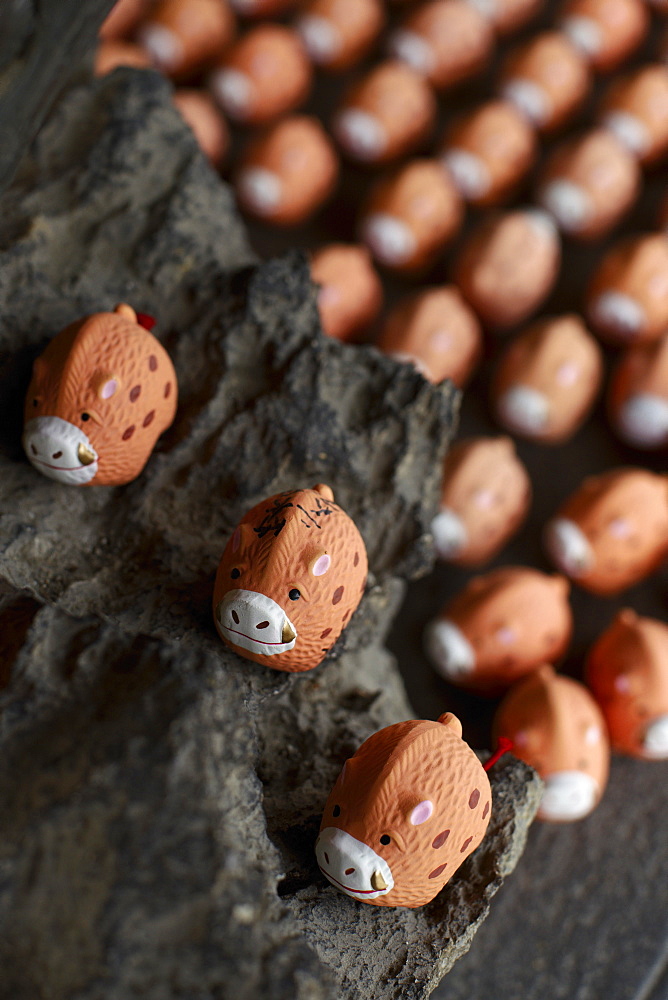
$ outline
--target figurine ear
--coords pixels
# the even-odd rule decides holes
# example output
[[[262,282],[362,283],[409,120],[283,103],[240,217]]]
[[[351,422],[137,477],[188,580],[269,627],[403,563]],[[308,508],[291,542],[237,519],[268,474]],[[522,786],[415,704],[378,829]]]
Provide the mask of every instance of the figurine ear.
[[[32,378],[39,381],[45,378],[48,372],[48,365],[42,354],[35,359],[33,365],[32,374]]]
[[[515,456],[515,446],[513,440],[508,436],[504,435],[496,439],[496,441],[499,453],[511,456]]]
[[[113,312],[136,323],[137,321],[137,315],[134,309],[129,305],[125,303],[118,303]]]
[[[419,825],[429,820],[433,813],[434,808],[432,801],[427,799],[422,801],[411,810],[409,820],[412,825]]]
[[[447,727],[458,736],[462,737],[462,725],[459,719],[453,714],[449,712],[446,712],[439,717],[437,721],[441,724]]]
[[[121,381],[119,377],[110,373],[96,372],[93,378],[92,383],[95,394],[100,400],[107,400],[114,396],[121,388]]]
[[[322,576],[330,570],[331,562],[331,558],[326,552],[320,551],[311,558],[309,565],[309,571],[313,576],[318,577]]]
[[[555,585],[555,589],[562,592],[565,596],[569,594],[570,590],[570,582],[566,577],[561,574],[556,573],[551,575],[551,579]]]
[[[313,490],[321,495],[325,499],[330,501],[334,501],[334,495],[333,490],[329,486],[325,484],[319,483],[314,486]]]
[[[637,624],[639,616],[637,614],[632,608],[623,608],[618,614],[616,620],[616,624],[621,624],[627,626],[633,626]]]

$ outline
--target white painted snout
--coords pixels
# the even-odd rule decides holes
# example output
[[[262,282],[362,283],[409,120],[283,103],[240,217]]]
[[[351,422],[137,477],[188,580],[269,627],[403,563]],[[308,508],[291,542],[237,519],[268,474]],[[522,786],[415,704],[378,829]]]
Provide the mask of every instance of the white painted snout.
[[[216,608],[215,621],[220,635],[233,645],[257,654],[266,655],[273,655],[286,652],[294,647],[297,637],[297,631],[281,606],[272,599],[263,594],[253,591],[235,589],[227,592]]]
[[[365,900],[371,900],[388,893],[394,886],[394,881],[389,864],[369,846],[339,828],[327,827],[321,831],[316,842],[315,852],[318,864],[322,872],[336,888],[354,898]]]
[[[455,681],[472,673],[475,667],[475,651],[460,629],[453,622],[438,617],[428,624],[425,630],[424,641],[425,651],[436,671],[447,680]]]
[[[439,558],[446,560],[456,557],[465,547],[468,541],[468,533],[462,519],[451,509],[446,507],[441,509],[432,522],[431,527],[436,551]]]
[[[541,434],[547,426],[550,406],[547,396],[543,393],[529,386],[517,383],[501,394],[496,403],[497,415],[502,424],[509,429],[518,433],[531,437]]]
[[[25,425],[22,441],[25,452],[32,465],[45,476],[62,483],[77,485],[82,485],[91,481],[98,471],[98,456],[83,430],[66,420],[53,416],[44,416],[31,419]]]
[[[549,554],[557,566],[570,577],[576,578],[583,575],[591,569],[595,562],[595,557],[592,549],[585,535],[573,521],[565,518],[555,518],[547,524],[545,531],[545,544]]]
[[[581,819],[590,813],[596,804],[598,797],[598,785],[590,775],[580,771],[574,770],[556,772],[545,779],[546,784],[538,814],[540,818],[557,822],[566,822]]]
[[[668,758],[668,714],[664,714],[656,718],[649,723],[645,731],[643,742],[643,749],[646,756],[651,759],[664,759]]]

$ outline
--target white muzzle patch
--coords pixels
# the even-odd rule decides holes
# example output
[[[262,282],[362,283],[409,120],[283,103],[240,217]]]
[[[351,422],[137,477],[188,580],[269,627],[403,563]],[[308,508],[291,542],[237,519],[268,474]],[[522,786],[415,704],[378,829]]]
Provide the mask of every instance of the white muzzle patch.
[[[465,199],[482,197],[490,190],[491,182],[489,170],[481,158],[463,149],[453,147],[443,155],[442,161],[452,176],[456,186]]]
[[[592,777],[584,772],[574,770],[557,772],[545,778],[546,786],[542,797],[538,815],[543,819],[560,822],[574,821],[582,818],[592,811],[598,799],[598,785]]]
[[[327,827],[321,831],[316,842],[315,851],[318,864],[323,873],[337,889],[356,899],[370,900],[386,894],[394,887],[394,881],[389,864],[369,846],[353,837],[345,831],[332,827]],[[380,884],[384,888],[374,888]]]
[[[541,87],[530,80],[519,77],[508,80],[501,88],[500,96],[511,103],[530,123],[536,126],[540,126],[548,119],[550,108],[547,94]]]
[[[646,757],[657,760],[668,758],[668,713],[658,717],[649,723],[645,731],[643,742],[643,750]]]
[[[378,261],[389,266],[401,266],[410,260],[416,249],[416,240],[411,230],[405,223],[395,216],[385,213],[375,213],[368,216],[362,223],[361,235],[364,242]]]
[[[409,30],[399,29],[392,34],[388,42],[388,53],[404,62],[417,72],[424,75],[429,74],[434,68],[435,63],[434,52],[428,42],[419,34]]]
[[[549,403],[547,397],[542,393],[528,386],[517,384],[506,391],[498,398],[496,407],[499,419],[507,428],[528,436],[538,435],[546,429],[549,416]]]
[[[638,448],[649,449],[663,447],[668,441],[668,400],[650,393],[637,393],[628,397],[617,413],[616,424],[620,436],[628,443]]]
[[[460,517],[452,510],[446,507],[441,510],[432,521],[431,526],[436,552],[441,559],[447,560],[457,556],[464,548],[468,541],[468,534],[465,526]]]
[[[270,214],[280,205],[282,196],[282,185],[280,177],[272,171],[258,167],[248,167],[240,171],[237,181],[238,188],[241,199],[259,215]]]
[[[429,623],[425,630],[424,641],[425,651],[436,671],[447,680],[455,681],[472,673],[475,667],[475,651],[461,631],[454,623],[445,619],[438,618]]]
[[[384,128],[376,116],[357,108],[350,108],[340,112],[333,121],[333,130],[339,142],[350,155],[361,161],[367,161],[371,162],[383,155],[387,146],[387,136]]]
[[[590,217],[592,208],[590,199],[586,192],[578,185],[566,180],[555,180],[545,185],[539,193],[539,202],[554,218],[561,229],[567,233],[578,232],[585,227]]]
[[[87,436],[80,428],[61,418],[53,416],[32,418],[26,423],[22,439],[23,447],[30,462],[42,474],[58,482],[74,485],[82,485],[92,481],[98,470],[98,457]],[[82,461],[80,456],[86,452],[95,456],[93,461]]]
[[[286,652],[294,647],[297,639],[297,630],[287,616],[283,608],[272,599],[259,592],[235,589],[227,592],[216,608],[216,625],[220,635],[232,644],[248,651],[263,655],[273,655]]]
[[[545,543],[550,556],[558,567],[569,576],[575,578],[583,575],[593,567],[595,562],[595,557],[587,538],[574,522],[565,518],[555,518],[547,524],[545,532]]]
[[[307,14],[303,16],[296,22],[295,27],[302,40],[309,55],[314,62],[319,65],[326,65],[337,57],[342,48],[342,41],[340,33],[336,27],[330,20],[318,15]]]
[[[589,311],[592,320],[595,325],[614,332],[618,336],[631,339],[640,331],[645,322],[646,317],[642,306],[630,296],[616,291],[608,291],[603,293],[594,300]]]
[[[247,116],[252,99],[253,84],[249,77],[245,74],[232,68],[218,71],[212,75],[210,83],[212,91],[223,108],[232,118],[243,119]]]

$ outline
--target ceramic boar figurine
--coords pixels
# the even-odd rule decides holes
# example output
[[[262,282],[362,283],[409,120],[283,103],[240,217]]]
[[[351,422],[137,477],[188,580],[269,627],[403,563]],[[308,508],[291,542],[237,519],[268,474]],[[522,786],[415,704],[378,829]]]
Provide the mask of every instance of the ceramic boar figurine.
[[[286,492],[265,499],[246,514],[230,538],[220,562],[215,583],[213,605],[215,624],[221,638],[242,656],[278,670],[300,672],[315,668],[334,644],[360,602],[367,576],[367,558],[363,539],[350,517],[334,502],[331,488],[320,484],[313,488]]]
[[[610,380],[608,391],[608,411],[611,423],[618,435],[627,443],[637,448],[651,450],[668,446],[668,335],[657,342],[632,348],[622,358]]]
[[[445,462],[440,511],[433,520],[431,527],[437,554],[441,559],[462,565],[478,565],[492,558],[518,528],[526,516],[532,497],[531,484],[527,471],[516,455],[513,442],[509,437],[481,438],[463,440],[450,449]]]
[[[568,677],[557,675],[551,666],[544,665],[511,689],[497,711],[494,724],[495,737],[512,740],[514,754],[536,769],[546,784],[538,814],[541,819],[562,822],[577,820],[589,814],[598,803],[606,786],[609,767],[609,744],[603,717],[596,703],[584,686]]]
[[[173,422],[177,404],[177,379],[171,360],[160,342],[137,321],[137,315],[129,305],[121,304],[112,312],[97,313],[71,324],[59,333],[35,362],[26,400],[23,446],[30,461],[38,471],[59,482],[77,485],[122,485],[137,477],[148,460],[158,438]]]
[[[568,600],[569,583],[563,576],[551,576],[524,567],[505,567],[473,579],[446,607],[441,616],[430,623],[425,634],[426,650],[436,670],[449,681],[483,695],[496,695],[504,691],[519,678],[547,660],[551,661],[562,655],[568,644],[572,630],[572,616]]]
[[[419,907],[431,901],[483,839],[491,814],[491,789],[484,767],[461,737],[461,723],[448,712],[436,722],[415,720],[393,724],[372,735],[346,763],[327,801],[316,846],[317,865],[336,888],[359,901],[385,906]]]
[[[658,567],[668,553],[668,480],[664,477],[642,469],[622,468],[586,479],[578,491],[570,497],[546,527],[546,544],[548,552],[557,566],[584,588],[600,595],[614,594],[636,583]]]
[[[647,760],[668,759],[668,625],[661,621],[639,616],[629,608],[619,612],[612,624],[599,638],[589,653],[586,670],[586,680],[605,716],[613,748],[622,752]]]

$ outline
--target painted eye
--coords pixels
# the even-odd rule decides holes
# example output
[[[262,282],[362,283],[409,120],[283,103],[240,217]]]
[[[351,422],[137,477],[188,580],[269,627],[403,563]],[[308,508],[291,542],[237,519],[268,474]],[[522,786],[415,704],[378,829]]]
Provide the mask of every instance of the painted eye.
[[[33,407],[37,407],[38,405],[38,401],[37,399],[33,399],[32,403]]]
[[[380,843],[384,845],[388,845],[391,841],[391,837],[389,835],[385,834],[380,837]]]
[[[341,813],[341,809],[339,805],[338,804],[333,807],[332,814],[334,817],[338,817]]]
[[[84,421],[88,421],[90,418],[90,414],[84,411],[81,415],[81,420]]]
[[[295,601],[299,599],[301,595],[300,591],[296,588],[290,589],[289,596],[289,600]]]
[[[233,568],[230,575],[232,579],[236,579],[240,577],[241,573],[241,571],[237,568]]]

